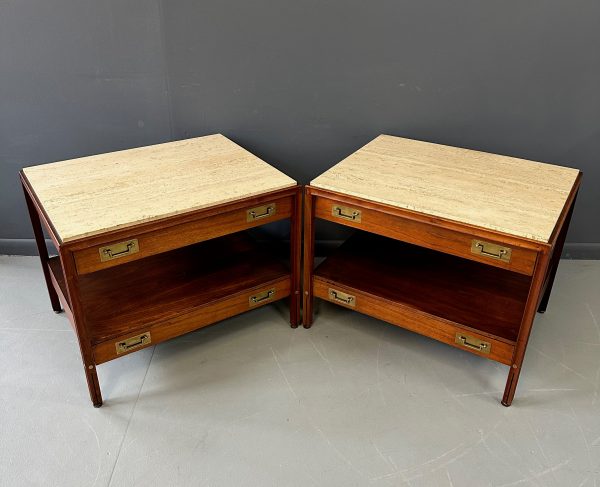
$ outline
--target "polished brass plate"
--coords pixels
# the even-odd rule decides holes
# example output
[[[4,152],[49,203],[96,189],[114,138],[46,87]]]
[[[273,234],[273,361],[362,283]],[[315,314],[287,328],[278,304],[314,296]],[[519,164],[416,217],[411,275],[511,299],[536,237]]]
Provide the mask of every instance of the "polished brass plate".
[[[329,287],[328,293],[330,300],[351,307],[355,307],[356,301],[355,296],[330,288]]]
[[[475,239],[473,239],[471,246],[471,253],[495,259],[500,260],[504,262],[509,263],[511,259],[511,255],[512,251],[511,248],[492,243],[487,242]]]
[[[270,204],[257,207],[247,210],[246,215],[246,222],[252,222],[263,218],[267,218],[272,216],[276,214],[276,203],[270,203]]]
[[[275,287],[270,289],[266,290],[249,297],[249,306],[251,307],[273,299],[276,293]]]
[[[334,217],[359,223],[361,222],[361,210],[356,209],[342,206],[334,205],[332,208],[332,214]]]
[[[132,239],[126,241],[113,244],[108,246],[104,246],[99,248],[100,260],[103,262],[112,260],[139,252],[139,245],[137,239]]]
[[[491,350],[491,343],[482,340],[472,336],[467,335],[461,332],[457,332],[455,338],[455,343],[456,343],[466,348],[485,354],[489,354]]]
[[[150,332],[146,332],[136,336],[131,337],[127,339],[116,343],[116,348],[117,354],[120,354],[134,350],[149,344],[151,343],[151,336]]]

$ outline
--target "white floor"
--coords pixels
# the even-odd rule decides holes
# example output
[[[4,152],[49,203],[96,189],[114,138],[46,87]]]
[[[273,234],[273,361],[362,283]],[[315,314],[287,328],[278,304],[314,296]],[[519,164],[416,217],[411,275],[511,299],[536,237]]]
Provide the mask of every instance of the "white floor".
[[[89,400],[76,340],[65,315],[52,313],[36,257],[0,257],[0,486],[42,485],[47,486],[356,486],[593,486],[600,483],[600,261],[562,261],[548,312],[537,317],[514,405],[508,409],[499,404],[508,368],[370,318],[321,302],[313,329],[290,329],[284,305],[269,306],[98,367],[105,406],[94,410]]]

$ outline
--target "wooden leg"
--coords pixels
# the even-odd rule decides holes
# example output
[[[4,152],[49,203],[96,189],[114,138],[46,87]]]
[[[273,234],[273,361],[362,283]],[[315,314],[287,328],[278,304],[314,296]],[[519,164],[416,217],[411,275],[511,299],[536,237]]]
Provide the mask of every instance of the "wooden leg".
[[[74,326],[78,340],[89,392],[90,398],[94,407],[101,407],[103,402],[93,354],[91,341],[88,336],[79,297],[79,288],[76,268],[73,255],[70,251],[60,248],[59,252],[71,310]]]
[[[546,253],[540,253],[534,271],[527,301],[516,344],[515,350],[510,368],[504,393],[502,400],[502,404],[507,407],[511,405],[514,397],[524,358],[525,352],[530,335],[537,307],[542,290],[544,279],[549,267],[549,255]]]
[[[297,328],[301,320],[301,251],[302,241],[302,193],[299,189],[294,198],[294,210],[291,219],[290,244],[290,259],[292,288],[290,300],[290,323],[292,328]]]
[[[539,254],[533,274],[528,298],[516,343],[515,350],[502,401],[503,405],[508,407],[512,404],[521,370],[525,352],[535,316],[535,311],[544,312],[548,303],[553,283],[576,200],[578,194],[575,193],[569,209],[563,221],[551,255],[544,253]]]
[[[60,313],[62,309],[58,295],[52,283],[48,266],[49,255],[47,249],[40,219],[34,204],[27,190],[23,187],[26,202],[32,225],[44,276],[52,308],[56,313]]]
[[[101,407],[103,403],[100,387],[95,364],[92,369],[87,368],[86,372],[86,376],[90,398],[94,407],[97,408]]]
[[[313,291],[313,286],[314,246],[315,235],[314,228],[314,213],[313,198],[308,189],[305,189],[304,208],[304,246],[303,269],[303,324],[304,328],[310,328],[313,322],[313,306],[314,302]]]
[[[550,263],[548,273],[548,277],[546,280],[546,287],[537,310],[540,313],[544,313],[547,308],[556,274],[569,226],[575,203],[573,200],[573,203],[566,218],[556,243]]]

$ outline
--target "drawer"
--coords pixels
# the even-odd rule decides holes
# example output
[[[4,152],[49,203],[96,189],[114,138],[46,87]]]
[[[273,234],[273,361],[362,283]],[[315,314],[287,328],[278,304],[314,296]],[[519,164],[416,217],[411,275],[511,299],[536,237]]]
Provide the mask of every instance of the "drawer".
[[[271,199],[266,203],[261,203],[199,218],[194,220],[157,229],[138,234],[132,233],[120,239],[103,242],[89,247],[74,251],[74,256],[78,274],[82,275],[181,247],[243,230],[282,219],[290,218],[293,207],[293,196]]]
[[[514,242],[506,243],[489,238],[441,227],[433,223],[429,223],[330,198],[314,196],[315,217],[385,236],[435,250],[528,275],[533,274],[538,252],[532,249],[516,246]]]
[[[314,296],[342,306],[374,317],[409,330],[481,356],[508,365],[512,364],[514,345],[505,341],[485,335],[474,330],[401,304],[368,294],[355,289],[329,282],[316,277],[313,282]]]
[[[124,335],[98,343],[93,347],[95,363],[100,364],[133,352],[209,325],[252,309],[269,304],[289,296],[291,287],[289,278],[285,278],[217,300],[174,318],[151,324],[143,330],[136,330]]]

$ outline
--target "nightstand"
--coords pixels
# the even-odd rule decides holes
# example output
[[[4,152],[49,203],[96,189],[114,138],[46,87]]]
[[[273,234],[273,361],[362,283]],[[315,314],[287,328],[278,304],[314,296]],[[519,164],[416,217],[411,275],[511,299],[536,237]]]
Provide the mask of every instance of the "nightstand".
[[[290,297],[290,323],[296,328],[300,317],[301,189],[293,180],[220,134],[25,168],[20,174],[53,309],[58,313],[63,307],[77,335],[91,399],[96,408],[103,403],[96,371],[98,365],[254,308]],[[282,254],[261,240],[248,235],[252,228],[284,219],[290,220],[290,245]],[[58,252],[58,256],[49,258],[42,229],[47,231]]]
[[[581,179],[581,173],[575,169],[390,136],[382,135],[319,176],[305,189],[304,258],[304,327],[313,324],[313,296],[383,320],[510,367],[502,403],[506,407],[512,403],[536,311],[545,312]],[[356,233],[314,269],[314,219],[322,219],[357,229]]]

